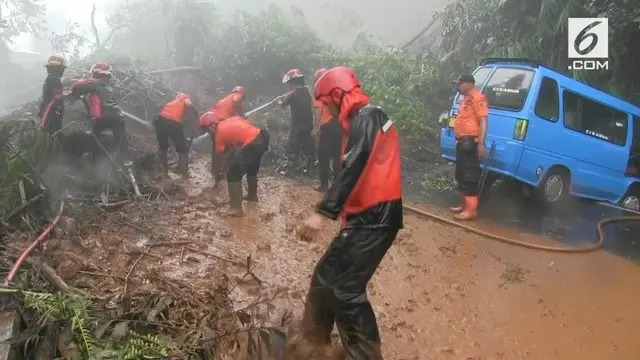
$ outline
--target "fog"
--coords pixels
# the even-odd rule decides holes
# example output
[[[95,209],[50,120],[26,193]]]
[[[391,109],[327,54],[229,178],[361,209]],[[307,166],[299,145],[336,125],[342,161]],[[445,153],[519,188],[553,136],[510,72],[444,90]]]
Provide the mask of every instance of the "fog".
[[[373,41],[382,45],[401,46],[414,36],[432,20],[435,11],[442,10],[449,0],[399,0],[395,1],[377,0],[347,0],[307,1],[299,2],[295,0],[197,0],[190,3],[204,3],[213,4],[217,9],[216,13],[227,17],[238,9],[250,12],[258,11],[272,4],[285,9],[297,8],[301,10],[306,21],[322,40],[346,47],[351,46],[360,34],[365,34]],[[122,5],[135,4],[134,0],[39,0],[46,8],[45,13],[38,21],[42,29],[38,34],[24,33],[12,39],[7,45],[9,52],[0,50],[0,62],[8,61],[11,68],[0,69],[0,114],[5,113],[25,103],[36,100],[39,95],[43,75],[40,70],[47,57],[55,53],[51,43],[53,34],[65,34],[69,25],[74,24],[78,26],[74,32],[86,38],[88,43],[78,49],[81,58],[91,53],[95,48],[91,19],[92,7],[96,7],[95,22],[100,38],[104,41],[112,33],[106,19]],[[140,14],[138,29],[145,24],[154,25],[155,19],[144,18],[145,14]],[[146,44],[150,51],[161,44]],[[5,8],[3,12],[5,17],[7,13]],[[161,0],[157,4],[165,4]]]
[[[337,32],[333,23],[336,16],[335,9],[339,7],[354,13],[363,20],[360,30],[389,45],[399,46],[406,42],[430,21],[434,12],[443,8],[450,1],[446,0],[399,0],[395,1],[375,0],[311,1],[279,0],[220,0],[212,2],[222,11],[232,11],[236,9],[257,10],[270,4],[274,4],[285,7],[296,6],[302,9],[309,23],[323,39],[334,43],[346,45],[354,40],[358,33],[346,34]],[[77,23],[85,36],[91,37],[90,14],[94,3],[96,7],[96,26],[103,37],[108,31],[106,16],[120,4],[123,0],[96,0],[92,1],[74,0],[41,0],[47,9],[43,20],[46,30],[39,36],[24,34],[15,39],[15,43],[9,46],[13,51],[33,52],[45,55],[52,52],[49,37],[52,32],[63,32],[68,22]]]

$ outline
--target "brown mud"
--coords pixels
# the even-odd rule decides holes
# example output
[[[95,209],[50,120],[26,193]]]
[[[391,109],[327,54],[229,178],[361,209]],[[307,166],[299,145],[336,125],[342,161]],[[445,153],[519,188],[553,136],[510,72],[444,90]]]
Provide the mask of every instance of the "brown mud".
[[[385,358],[390,360],[417,359],[637,359],[640,355],[640,307],[636,305],[640,294],[640,266],[605,252],[575,255],[537,252],[502,244],[429,220],[407,214],[404,228],[369,285],[369,294],[381,328]],[[258,204],[245,204],[245,218],[225,218],[226,186],[213,190],[206,157],[194,161],[191,168],[193,178],[187,181],[172,179],[184,187],[187,195],[159,203],[142,217],[138,204],[131,204],[122,210],[129,220],[146,222],[149,227],[163,232],[165,245],[126,226],[105,226],[79,244],[55,241],[58,270],[64,278],[101,277],[105,297],[143,288],[146,282],[169,278],[206,294],[224,282],[230,286],[234,309],[246,314],[246,320],[257,325],[276,326],[293,311],[292,319],[299,319],[312,269],[337,229],[338,224],[329,222],[315,241],[308,243],[297,239],[295,228],[312,210],[320,195],[313,190],[310,182],[265,175],[260,179]],[[527,240],[548,244],[552,241],[493,224],[480,223],[481,228]],[[134,273],[148,275],[142,278],[128,273],[138,260]],[[430,211],[443,212],[438,208],[421,207]],[[139,252],[148,252],[140,259]]]

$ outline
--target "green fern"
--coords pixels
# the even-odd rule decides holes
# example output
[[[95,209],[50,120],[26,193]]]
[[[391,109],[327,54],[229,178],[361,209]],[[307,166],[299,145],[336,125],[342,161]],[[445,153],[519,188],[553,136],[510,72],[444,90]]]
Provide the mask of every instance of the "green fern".
[[[98,342],[89,328],[91,301],[80,296],[57,293],[42,293],[26,291],[21,291],[24,308],[34,310],[42,315],[41,321],[71,321],[74,339],[79,345],[84,358],[90,359],[95,357],[99,354],[102,359],[139,359],[146,356],[168,357],[169,349],[161,343],[161,341],[157,335],[145,335],[130,330],[128,341],[123,344],[119,344],[109,341]]]

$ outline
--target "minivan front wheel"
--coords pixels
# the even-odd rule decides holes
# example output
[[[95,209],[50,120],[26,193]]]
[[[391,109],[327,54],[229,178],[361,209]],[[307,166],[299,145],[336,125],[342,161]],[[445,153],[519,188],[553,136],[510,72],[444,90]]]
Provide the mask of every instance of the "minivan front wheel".
[[[640,187],[636,186],[631,188],[623,198],[620,202],[620,204],[623,208],[636,211],[640,211]]]
[[[568,173],[560,169],[551,169],[540,184],[537,190],[538,199],[545,205],[552,205],[562,203],[567,197],[569,193],[570,183],[570,178]]]

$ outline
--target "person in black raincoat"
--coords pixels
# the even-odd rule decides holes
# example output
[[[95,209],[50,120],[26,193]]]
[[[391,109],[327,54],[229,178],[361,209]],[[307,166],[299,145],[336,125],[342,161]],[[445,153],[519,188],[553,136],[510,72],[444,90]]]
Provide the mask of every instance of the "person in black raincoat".
[[[305,338],[312,342],[328,344],[334,321],[338,328],[348,359],[381,359],[380,337],[373,309],[366,295],[366,286],[403,225],[401,158],[397,129],[381,108],[370,104],[368,96],[364,94],[355,73],[348,67],[338,67],[329,70],[318,78],[315,87],[315,98],[323,102],[338,119],[343,129],[342,148],[343,157],[341,171],[313,214],[299,228],[300,237],[309,241],[323,226],[324,218],[337,219],[341,217],[342,227],[316,266],[312,277],[302,324]]]

